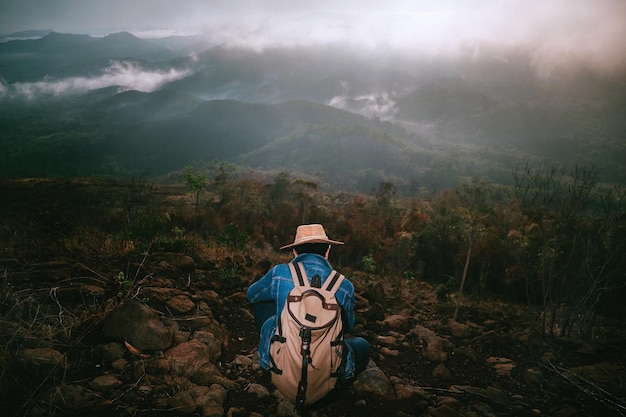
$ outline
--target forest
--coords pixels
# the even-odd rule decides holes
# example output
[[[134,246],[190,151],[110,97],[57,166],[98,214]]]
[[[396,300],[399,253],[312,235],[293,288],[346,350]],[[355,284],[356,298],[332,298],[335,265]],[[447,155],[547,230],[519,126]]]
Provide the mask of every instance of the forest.
[[[496,297],[506,301],[539,307],[536,325],[546,335],[577,335],[588,339],[600,336],[593,332],[599,315],[623,321],[624,305],[621,301],[625,294],[626,194],[623,187],[610,187],[599,183],[600,169],[575,164],[571,166],[527,166],[512,173],[512,187],[472,179],[454,188],[433,191],[417,188],[412,196],[401,196],[393,183],[383,182],[369,193],[323,192],[315,182],[281,172],[273,180],[232,178],[227,168],[221,168],[215,177],[197,167],[189,166],[178,174],[178,185],[160,185],[137,181],[121,181],[124,192],[98,194],[99,187],[83,186],[79,180],[58,180],[63,193],[43,197],[36,216],[22,220],[19,230],[13,230],[8,222],[3,230],[4,256],[33,260],[45,258],[47,252],[70,253],[81,256],[100,252],[121,255],[127,250],[177,251],[189,254],[202,253],[212,246],[225,247],[240,255],[253,250],[275,249],[290,239],[297,224],[320,223],[346,242],[333,260],[343,266],[407,280],[425,280],[436,285],[438,295],[444,298],[453,293],[464,293],[472,297]],[[172,187],[184,189],[180,199],[191,199],[186,207],[173,199],[164,205],[155,199]],[[13,181],[4,182],[4,196],[10,196]],[[61,218],[46,218],[50,205]],[[233,256],[232,272],[237,272],[239,259]],[[21,199],[18,195],[10,198],[18,204]],[[88,180],[97,183],[118,180]]]

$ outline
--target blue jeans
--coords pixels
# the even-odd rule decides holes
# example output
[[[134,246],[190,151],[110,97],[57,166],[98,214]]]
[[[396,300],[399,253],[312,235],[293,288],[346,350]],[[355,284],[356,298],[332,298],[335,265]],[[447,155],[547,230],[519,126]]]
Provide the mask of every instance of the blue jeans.
[[[369,361],[370,351],[370,343],[365,339],[361,337],[349,337],[344,339],[344,343],[349,346],[354,353],[355,363],[355,375],[357,375],[365,369]],[[256,329],[259,333],[264,322],[271,317],[276,314],[276,305],[274,301],[266,301],[266,302],[253,303],[254,311],[254,317]]]
[[[364,338],[354,336],[356,337],[349,337],[344,339],[344,343],[350,347],[354,353],[355,363],[355,375],[357,375],[366,369],[367,365],[369,361],[370,351],[370,343]]]
[[[256,329],[258,333],[260,333],[262,326],[267,319],[276,314],[276,305],[274,301],[266,301],[253,304],[254,310],[254,317]]]

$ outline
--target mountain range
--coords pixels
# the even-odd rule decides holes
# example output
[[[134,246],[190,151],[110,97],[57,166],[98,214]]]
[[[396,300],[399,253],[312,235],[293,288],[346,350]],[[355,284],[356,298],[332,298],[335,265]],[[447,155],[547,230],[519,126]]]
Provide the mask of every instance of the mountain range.
[[[414,56],[394,51],[367,51],[333,45],[255,50],[216,45],[198,36],[140,39],[127,32],[100,37],[71,34],[30,32],[8,35],[0,45],[0,178],[79,175],[130,176],[160,181],[194,163],[210,167],[226,164],[250,175],[275,175],[281,171],[308,178],[326,187],[368,191],[382,181],[394,182],[403,191],[411,186],[448,187],[473,176],[505,184],[511,182],[511,171],[527,163],[568,165],[576,162],[600,167],[603,183],[626,184],[626,77],[622,74],[601,74],[585,68],[555,68],[551,74],[540,73],[529,51],[497,48],[480,44],[455,56]]]

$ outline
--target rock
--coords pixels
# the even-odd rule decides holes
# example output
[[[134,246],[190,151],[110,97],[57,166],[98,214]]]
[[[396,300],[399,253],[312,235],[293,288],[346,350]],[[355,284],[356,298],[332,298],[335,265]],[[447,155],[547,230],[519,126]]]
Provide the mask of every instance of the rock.
[[[247,390],[251,395],[253,395],[258,398],[265,398],[270,396],[270,393],[268,389],[262,385],[254,383],[251,383]]]
[[[174,269],[175,268],[164,260],[161,261],[157,263],[159,264],[157,264],[161,269],[166,270],[170,269]]]
[[[424,346],[424,355],[428,360],[436,362],[444,362],[447,358],[447,354],[444,350],[444,346],[450,347],[450,345],[454,346],[450,342],[446,341],[435,334],[435,332],[420,325],[416,325],[410,332],[410,334],[416,334]]]
[[[53,396],[54,402],[59,406],[75,410],[81,409],[87,407],[96,401],[100,401],[100,398],[92,391],[80,385],[61,384],[56,388],[58,395]]]
[[[485,319],[483,322],[483,326],[488,327],[494,327],[497,322],[495,320],[491,319]]]
[[[278,401],[276,415],[279,417],[300,417],[300,413],[295,409],[295,404],[284,396],[281,392],[277,390],[273,392]]]
[[[181,294],[168,299],[165,303],[170,310],[175,314],[183,314],[188,313],[195,309],[196,305],[187,295],[183,295]]]
[[[102,392],[111,391],[121,387],[123,383],[117,376],[110,374],[99,376],[89,382],[89,387],[94,390]]]
[[[178,345],[185,342],[189,341],[191,338],[191,332],[185,331],[175,330],[173,334],[173,345]]]
[[[150,303],[158,302],[156,307],[160,308],[164,306],[167,300],[181,295],[186,295],[186,293],[179,289],[171,287],[171,286],[176,284],[172,282],[168,285],[164,281],[163,285],[156,286],[154,285],[146,285],[141,294],[145,297],[150,299]]]
[[[205,365],[216,361],[219,356],[218,352],[212,347],[195,338],[189,341],[176,346],[168,350],[164,354],[164,359],[170,362],[171,368],[176,374],[189,376],[199,372],[200,369]]]
[[[197,310],[195,314],[185,320],[185,325],[196,331],[209,331],[225,343],[227,342],[228,334],[226,331],[214,317],[211,309],[204,300],[197,303]]]
[[[233,417],[238,416],[247,415],[247,410],[243,407],[230,407],[227,412],[226,417]]]
[[[541,363],[550,367],[553,367],[555,363],[556,364],[561,364],[561,363],[560,359],[555,352],[551,351],[545,351],[540,360]]]
[[[486,397],[486,390],[482,388],[475,387],[466,385],[452,385],[450,388],[451,391],[462,393],[468,393],[477,396],[482,397]]]
[[[578,411],[574,408],[568,405],[563,405],[553,408],[551,411],[551,415],[555,417],[575,417],[579,415]]]
[[[179,413],[186,414],[190,414],[194,412],[198,407],[194,399],[191,394],[187,391],[182,391],[176,393],[170,397],[168,401],[169,407]]]
[[[18,359],[19,359],[27,364],[39,367],[39,366],[50,367],[58,367],[65,368],[65,358],[63,354],[53,349],[47,348],[35,348],[33,349],[24,349],[19,352]]]
[[[557,344],[563,348],[571,351],[575,351],[584,348],[586,344],[585,342],[578,338],[562,336],[563,337],[554,338],[553,343]]]
[[[212,304],[210,305],[221,304],[221,297],[216,291],[212,290],[199,290],[195,292],[194,299],[197,301],[202,301]]]
[[[395,331],[391,330],[387,332],[388,335],[394,337],[399,341],[401,341],[405,339],[406,337],[404,333],[402,333]]]
[[[218,338],[211,332],[207,331],[198,331],[193,334],[193,339],[207,346],[209,350],[209,356],[215,359],[210,361],[213,362],[220,357],[222,353],[221,349],[222,341]]]
[[[380,353],[384,356],[396,357],[400,355],[401,354],[399,350],[391,349],[385,346],[383,347],[382,347]]]
[[[233,360],[231,363],[231,366],[236,367],[250,367],[253,365],[254,361],[250,357],[242,355],[237,355]]]
[[[480,344],[491,343],[495,341],[501,340],[501,336],[497,334],[494,330],[489,330],[489,331],[476,337],[472,339],[472,343]]]
[[[471,410],[477,412],[478,415],[482,417],[499,417],[493,411],[489,405],[482,403],[478,402],[480,403],[475,403],[470,406]]]
[[[227,391],[222,386],[215,384],[208,387],[195,385],[190,388],[190,392],[200,410],[203,417],[222,417],[224,414],[224,406],[227,396]]]
[[[116,342],[112,342],[107,344],[101,345],[99,347],[102,357],[105,362],[112,362],[123,357],[124,355],[124,351],[121,344]]]
[[[128,361],[126,359],[120,358],[111,362],[111,368],[118,371],[122,371],[126,369],[128,365]]]
[[[378,302],[374,302],[370,307],[363,311],[360,311],[359,314],[364,319],[372,321],[382,321],[385,317],[385,309],[383,305]]]
[[[447,381],[451,379],[451,374],[450,372],[443,363],[441,363],[437,365],[433,371],[432,375],[435,380],[440,381]]]
[[[190,256],[178,253],[163,253],[155,256],[160,256],[163,260],[177,269],[184,272],[193,272],[195,269],[195,264],[194,260]]]
[[[490,386],[486,388],[485,394],[488,399],[495,403],[504,404],[509,404],[510,400],[507,393],[494,387]]]
[[[366,298],[371,302],[376,302],[384,304],[386,300],[386,295],[383,286],[381,282],[377,282],[367,290],[363,295]]]
[[[473,349],[470,348],[466,346],[458,346],[454,351],[455,355],[464,357],[472,361],[472,362],[476,362],[477,358],[476,354]]]
[[[359,374],[354,384],[354,389],[358,394],[363,395],[372,394],[385,399],[392,400],[397,399],[396,394],[391,383],[383,371],[376,366],[366,368],[363,372]]]
[[[355,402],[355,408],[363,408],[367,407],[367,401],[366,403],[365,399],[361,399]]]
[[[157,312],[144,304],[132,300],[128,300],[113,310],[106,319],[104,327],[104,335],[109,338],[126,340],[133,346],[141,351],[165,350],[172,346],[174,329],[163,324],[159,318]]]
[[[514,369],[516,365],[511,359],[498,357],[490,357],[485,361],[496,370],[497,375],[502,376],[510,376],[512,369]]]
[[[188,377],[194,384],[203,385],[218,384],[228,389],[235,389],[236,382],[224,377],[221,372],[214,363],[221,355],[220,341],[211,334],[207,332],[199,335],[199,337],[171,348],[165,352],[162,359],[155,361],[153,365],[158,372],[163,373],[173,372],[177,375]]]
[[[449,320],[447,325],[450,332],[452,336],[463,339],[468,338],[473,334],[470,327],[464,324],[459,323],[453,320]]]
[[[608,387],[611,386],[621,386],[623,383],[623,366],[617,363],[611,362],[600,362],[598,363],[569,368],[568,372],[574,374],[575,378],[583,378],[591,381],[599,385]]]
[[[538,387],[542,385],[544,381],[544,377],[540,369],[536,367],[532,367],[534,368],[530,368],[523,372],[522,377],[525,383],[530,386],[534,387]]]
[[[435,403],[439,405],[440,406],[447,406],[451,408],[456,410],[460,408],[461,405],[460,400],[454,397],[441,395],[436,397]]]
[[[427,405],[430,401],[430,396],[422,388],[416,387],[402,383],[398,378],[390,378],[393,384],[397,399],[400,400],[409,400],[413,401],[422,402]]]
[[[519,338],[520,342],[524,343],[530,347],[536,348],[540,347],[544,344],[543,337],[539,331],[535,330],[523,334]]]
[[[447,405],[443,405],[439,407],[428,407],[427,412],[428,410],[428,416],[433,417],[464,417],[458,410],[454,409]]]
[[[228,278],[224,279],[221,281],[222,287],[222,289],[226,290],[230,290],[242,288],[244,285],[244,279],[240,276],[235,275],[237,276],[229,276]]]
[[[225,388],[230,390],[235,389],[237,382],[229,379],[223,376],[217,366],[210,363],[203,366],[194,374],[189,377],[195,383],[201,385],[219,384]]]
[[[383,336],[381,335],[376,338],[377,343],[383,346],[392,346],[396,344],[397,342],[397,338],[393,336]]]
[[[382,324],[387,326],[393,329],[397,329],[402,327],[406,325],[408,322],[408,317],[401,315],[397,314],[386,317],[382,322]]]

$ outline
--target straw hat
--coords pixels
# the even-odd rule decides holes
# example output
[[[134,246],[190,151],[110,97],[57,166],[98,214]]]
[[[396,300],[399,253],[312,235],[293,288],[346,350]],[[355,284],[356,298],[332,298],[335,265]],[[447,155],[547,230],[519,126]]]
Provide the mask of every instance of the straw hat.
[[[344,243],[338,241],[330,240],[327,236],[325,230],[321,224],[310,224],[308,225],[302,225],[297,228],[296,235],[294,241],[294,243],[283,246],[279,249],[284,249],[294,247],[302,244],[309,243],[324,243],[337,245],[341,245]]]

